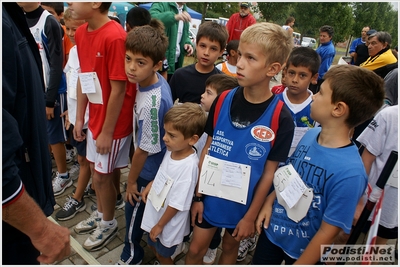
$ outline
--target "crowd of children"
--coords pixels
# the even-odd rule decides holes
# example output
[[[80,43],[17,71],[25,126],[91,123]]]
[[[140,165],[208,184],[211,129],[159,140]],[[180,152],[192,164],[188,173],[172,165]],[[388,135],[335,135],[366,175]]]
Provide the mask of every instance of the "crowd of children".
[[[79,174],[76,189],[56,215],[57,220],[68,220],[86,209],[84,197],[91,197],[97,202],[91,215],[73,228],[77,234],[90,234],[82,246],[89,251],[99,250],[112,241],[118,231],[115,209],[125,207],[126,228],[123,249],[117,264],[124,265],[141,264],[145,255],[141,242],[144,231],[148,233],[148,244],[161,264],[174,264],[174,258],[184,250],[186,242],[190,241],[184,264],[214,264],[218,245],[223,247],[218,264],[233,264],[244,259],[249,251],[256,250],[251,264],[321,264],[320,246],[332,244],[340,232],[350,233],[357,207],[368,183],[375,183],[391,150],[398,151],[397,142],[388,136],[397,136],[397,105],[381,109],[385,95],[384,81],[370,70],[348,65],[334,66],[321,76],[321,58],[315,50],[307,47],[293,47],[293,40],[281,26],[271,23],[258,23],[245,29],[239,39],[228,42],[228,32],[224,26],[211,22],[201,23],[196,38],[196,63],[176,70],[168,83],[166,78],[165,54],[169,45],[163,24],[150,16],[147,10],[137,6],[127,13],[126,30],[107,16],[111,3],[99,2],[71,2],[63,15],[65,36],[73,45],[66,54],[64,73],[48,68],[46,109],[49,122],[49,139],[58,169],[53,186],[55,195],[61,194],[73,183],[66,168],[65,131],[73,133],[70,143],[76,148]],[[57,21],[45,19],[51,15],[37,4],[22,4],[33,34],[37,38],[36,28],[51,28],[53,52],[62,49],[62,31]],[[384,213],[378,234],[380,245],[397,237],[397,217],[392,214],[397,208],[397,188],[394,183],[387,186],[383,207]],[[305,206],[290,205],[282,193],[287,184],[277,180],[276,172],[290,166],[300,175],[300,182],[312,200]],[[357,140],[366,148],[361,157],[350,135],[353,128],[375,115],[374,119]],[[124,201],[120,191],[120,169],[128,166],[131,159]],[[270,80],[282,71],[282,85],[270,89]],[[229,55],[227,62],[214,65],[226,48]],[[63,74],[66,78],[66,87],[57,89],[58,81],[62,81]],[[319,84],[320,89],[314,94],[309,87]],[[62,59],[60,55],[54,62],[61,66]],[[301,196],[294,204],[302,202]]]

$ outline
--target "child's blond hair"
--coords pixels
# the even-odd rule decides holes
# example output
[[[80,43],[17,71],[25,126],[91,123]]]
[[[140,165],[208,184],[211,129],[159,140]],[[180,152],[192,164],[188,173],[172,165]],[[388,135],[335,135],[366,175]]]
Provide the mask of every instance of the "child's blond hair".
[[[203,109],[199,105],[194,103],[186,102],[186,103],[174,105],[164,116],[164,124],[171,123],[173,128],[178,131],[182,133],[185,139],[196,135],[200,137],[203,133],[207,118],[207,115]]]
[[[292,36],[289,36],[285,30],[280,26],[276,24],[265,22],[261,23],[257,23],[245,29],[242,34],[240,38],[240,43],[250,43],[259,45],[262,49],[267,58],[266,65],[276,62],[280,63],[282,65],[286,60],[289,54],[293,47],[293,40]]]
[[[80,22],[78,21],[82,22],[83,25],[85,22],[85,20],[77,20],[72,18],[72,13],[69,8],[65,10],[64,13],[63,18],[65,23],[65,21],[75,21]]]

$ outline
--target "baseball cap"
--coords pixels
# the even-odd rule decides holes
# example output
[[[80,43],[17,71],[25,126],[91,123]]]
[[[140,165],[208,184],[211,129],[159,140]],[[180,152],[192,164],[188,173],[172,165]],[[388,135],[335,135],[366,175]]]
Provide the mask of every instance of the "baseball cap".
[[[246,7],[246,8],[250,7],[250,3],[248,2],[241,2],[240,5],[242,7]]]
[[[372,34],[378,32],[374,29],[372,29],[368,31],[367,34],[368,36]]]

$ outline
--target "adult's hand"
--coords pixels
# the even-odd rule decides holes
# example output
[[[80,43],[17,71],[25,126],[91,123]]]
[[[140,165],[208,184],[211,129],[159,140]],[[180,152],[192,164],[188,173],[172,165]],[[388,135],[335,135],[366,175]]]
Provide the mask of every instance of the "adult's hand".
[[[44,229],[41,235],[36,237],[31,237],[32,244],[41,252],[41,255],[36,259],[40,262],[46,264],[52,264],[56,261],[63,259],[71,253],[70,244],[70,233],[68,228],[57,225],[50,221],[45,223]]]
[[[179,21],[182,20],[184,22],[189,22],[191,21],[191,17],[189,13],[185,11],[181,12],[183,13],[177,14],[175,16],[175,20]]]
[[[191,56],[193,52],[193,47],[189,44],[185,44],[184,47],[185,51],[186,49],[187,55],[187,56]]]

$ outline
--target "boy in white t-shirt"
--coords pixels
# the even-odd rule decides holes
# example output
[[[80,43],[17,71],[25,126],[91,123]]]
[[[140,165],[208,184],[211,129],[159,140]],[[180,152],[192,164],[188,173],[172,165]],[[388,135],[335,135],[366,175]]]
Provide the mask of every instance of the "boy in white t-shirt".
[[[85,20],[76,20],[71,17],[71,12],[68,8],[64,13],[64,20],[66,27],[66,34],[74,46],[70,49],[68,61],[64,69],[67,80],[67,98],[68,110],[61,115],[66,116],[66,129],[73,128],[76,122],[77,100],[77,86],[78,74],[80,70],[79,60],[74,36],[77,28],[85,23]],[[86,158],[86,139],[82,141],[77,141],[73,138],[71,138],[71,145],[77,148],[78,154],[79,171],[78,182],[76,190],[73,194],[73,196],[68,198],[62,209],[59,210],[56,214],[56,220],[68,220],[73,218],[77,213],[85,210],[86,206],[84,199],[84,197],[95,196],[94,190],[87,186],[91,176],[90,165]],[[86,109],[84,121],[84,128],[86,133],[89,118],[88,109]]]
[[[164,116],[164,124],[165,134],[163,139],[167,148],[167,150],[157,173],[153,181],[148,184],[142,194],[142,199],[146,204],[142,221],[141,228],[149,233],[148,239],[148,243],[156,255],[161,264],[174,265],[172,257],[178,244],[181,244],[185,235],[189,234],[190,219],[189,214],[195,187],[197,182],[198,172],[198,157],[193,145],[196,143],[203,132],[207,117],[206,114],[199,105],[187,102],[183,104],[172,107]]]

